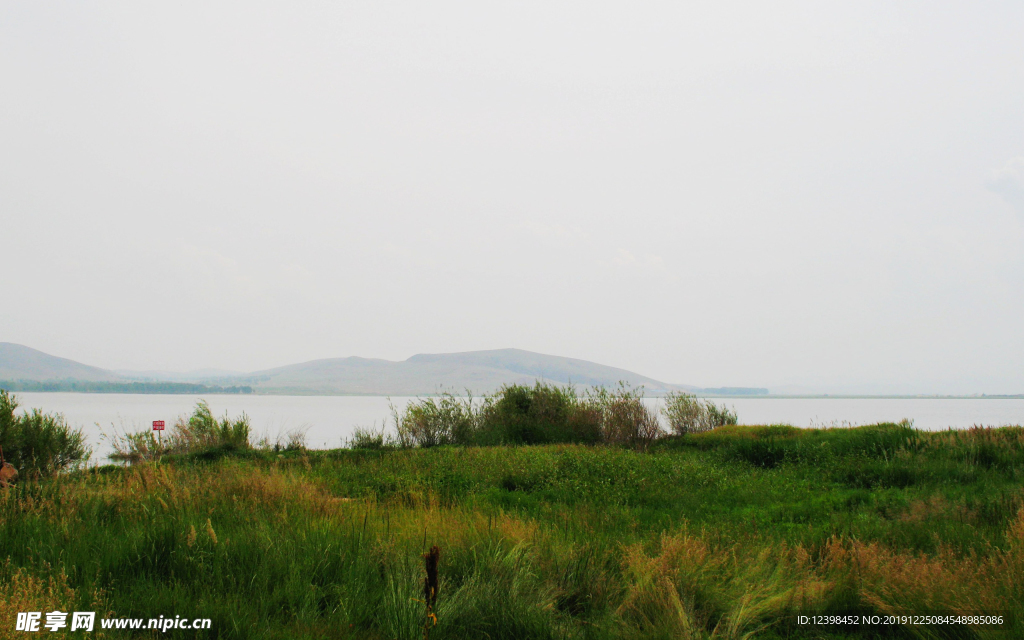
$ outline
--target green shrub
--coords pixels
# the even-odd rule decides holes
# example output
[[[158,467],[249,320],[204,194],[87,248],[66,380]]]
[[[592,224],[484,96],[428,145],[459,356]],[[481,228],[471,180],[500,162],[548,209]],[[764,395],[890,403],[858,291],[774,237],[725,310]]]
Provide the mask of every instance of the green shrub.
[[[666,396],[665,405],[662,410],[674,434],[679,435],[705,432],[720,426],[733,425],[737,424],[737,416],[735,412],[727,409],[724,405],[720,407],[709,401],[699,399],[692,395],[681,392],[671,392]]]
[[[594,403],[580,400],[575,404],[569,418],[569,430],[572,442],[584,444],[594,444],[600,442],[602,438],[603,416],[601,408]]]
[[[372,450],[382,450],[393,449],[397,447],[397,443],[393,437],[386,432],[384,428],[378,430],[374,428],[357,426],[354,430],[352,435],[346,443],[347,447],[351,449]]]
[[[69,427],[61,414],[44,414],[38,408],[20,416],[15,414],[18,405],[15,397],[0,389],[0,444],[5,460],[13,465],[23,475],[50,475],[90,458],[91,450],[85,445],[85,437],[81,430]]]
[[[440,445],[461,444],[471,444],[474,438],[476,418],[471,395],[464,399],[446,391],[438,398],[420,399],[407,405],[402,416],[392,405],[392,412],[396,427],[399,442],[403,447],[417,446],[426,448]]]
[[[611,393],[602,387],[592,394],[593,401],[602,409],[602,439],[605,443],[645,448],[655,440],[662,436],[663,432],[656,413],[643,403],[643,386],[633,390],[621,382],[619,388]]]
[[[431,447],[441,445],[532,445],[563,443],[594,444],[603,443],[643,447],[663,435],[657,414],[643,403],[643,388],[632,389],[622,384],[615,392],[597,388],[581,397],[572,386],[561,387],[538,382],[532,386],[514,384],[505,386],[481,403],[474,404],[471,396],[462,398],[446,392],[437,398],[419,399],[408,404],[402,413],[392,406],[392,415],[398,435],[396,445],[403,447]],[[385,440],[383,433],[360,431],[355,441],[361,449],[384,446]]]
[[[207,403],[200,399],[188,421],[179,420],[175,426],[176,430],[169,439],[192,449],[213,447],[252,448],[249,439],[251,430],[248,417],[243,413],[239,418],[232,420],[226,415],[220,420],[214,417]]]
[[[738,422],[738,416],[734,410],[727,409],[724,405],[720,406],[705,400],[705,406],[709,421],[714,427],[730,425],[736,425]]]
[[[535,444],[576,442],[590,444],[598,442],[601,436],[601,411],[594,404],[578,396],[573,387],[559,387],[539,382],[532,387],[521,385],[507,385],[485,402],[480,411],[480,426],[477,442],[481,444]]]

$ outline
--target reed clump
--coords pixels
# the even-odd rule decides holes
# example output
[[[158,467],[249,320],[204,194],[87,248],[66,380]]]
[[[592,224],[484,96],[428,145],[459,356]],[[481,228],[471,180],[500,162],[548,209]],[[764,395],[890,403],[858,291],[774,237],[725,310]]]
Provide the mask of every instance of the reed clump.
[[[417,446],[426,448],[440,445],[467,444],[473,439],[477,421],[477,415],[471,394],[464,399],[446,391],[436,398],[428,398],[408,404],[403,414],[392,408],[399,443],[403,446]]]
[[[678,435],[706,432],[718,427],[737,424],[738,420],[737,414],[723,405],[719,406],[709,400],[702,400],[693,395],[682,392],[670,392],[665,398],[665,402],[662,411],[673,434]]]
[[[508,384],[496,392],[477,401],[468,393],[464,398],[447,391],[436,397],[412,401],[401,411],[392,406],[393,436],[385,430],[357,429],[349,444],[354,448],[378,449],[420,447],[427,448],[444,445],[481,446],[504,445],[531,445],[564,443],[587,444],[610,444],[644,448],[664,435],[657,413],[643,402],[644,388],[632,388],[622,384],[614,390],[599,388],[580,393],[572,386],[561,387],[540,382],[532,386]]]
[[[149,430],[132,433],[116,434],[111,440],[112,450],[111,459],[137,462],[165,455],[214,454],[249,450],[253,448],[250,441],[251,431],[249,419],[245,414],[233,419],[227,415],[219,419],[214,417],[206,401],[200,399],[190,416],[179,418],[165,437]],[[290,436],[289,445],[284,448],[302,449],[305,445],[303,433],[296,432]],[[281,449],[280,443],[277,443],[277,450]],[[267,447],[273,446],[265,443]]]
[[[605,443],[629,446],[644,450],[663,434],[656,412],[643,403],[643,388],[633,389],[620,384],[619,388],[611,392],[599,388],[594,395],[591,403],[601,411],[601,429],[602,439]]]

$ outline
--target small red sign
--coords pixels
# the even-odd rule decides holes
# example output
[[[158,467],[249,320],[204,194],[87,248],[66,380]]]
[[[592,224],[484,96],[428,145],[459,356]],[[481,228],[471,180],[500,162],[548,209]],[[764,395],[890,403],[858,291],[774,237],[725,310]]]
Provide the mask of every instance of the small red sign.
[[[165,421],[161,420],[156,420],[158,421],[153,421],[153,430],[161,431],[165,429]]]

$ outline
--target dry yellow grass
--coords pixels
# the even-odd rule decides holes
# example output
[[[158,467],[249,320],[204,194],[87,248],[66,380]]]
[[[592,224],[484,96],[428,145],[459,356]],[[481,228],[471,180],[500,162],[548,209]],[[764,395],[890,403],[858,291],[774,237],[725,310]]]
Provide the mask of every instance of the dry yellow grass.
[[[757,549],[738,546],[714,547],[700,538],[683,533],[674,535],[663,535],[655,554],[646,553],[642,545],[626,547],[623,559],[626,590],[617,614],[640,629],[667,631],[678,638],[705,638],[710,621],[718,619],[709,637],[735,639],[752,637],[764,628],[764,620],[775,619],[792,611],[813,609],[827,591],[828,584],[815,573],[808,553],[801,547],[790,547],[784,544]],[[733,604],[728,611],[716,611],[710,603],[723,598],[715,597],[724,594]]]
[[[1021,601],[1024,588],[1024,508],[1006,531],[1006,549],[993,549],[988,555],[959,554],[944,546],[934,555],[899,552],[877,543],[867,544],[849,539],[832,539],[814,562],[809,552],[801,546],[713,546],[703,539],[683,533],[663,536],[652,554],[640,544],[625,547],[623,555],[624,593],[616,615],[642,632],[667,632],[677,638],[751,638],[764,629],[764,624],[801,612],[813,612],[838,591],[852,587],[859,600],[886,615],[989,615],[1006,614],[1007,603]],[[973,629],[982,637],[1002,637],[996,627],[977,626]],[[731,602],[729,610],[714,610],[708,602]],[[717,618],[710,634],[706,631]]]
[[[862,597],[884,613],[898,615],[933,613],[968,615],[1007,613],[1006,608],[1008,602],[1020,602],[1024,585],[1024,508],[1006,530],[1006,550],[994,549],[984,556],[957,553],[947,547],[940,547],[939,552],[932,556],[896,552],[876,543],[834,541],[827,549],[825,571],[834,575],[852,576]]]
[[[15,567],[7,560],[0,568],[0,640],[19,639],[26,637],[24,632],[14,630],[18,612],[48,612],[57,610],[70,613],[79,599],[75,590],[69,586],[67,576],[63,569],[49,572],[49,567],[45,567],[48,577],[44,578],[37,577],[25,568]],[[105,609],[103,594],[97,593],[91,599],[92,611],[97,612],[97,618],[112,615]],[[90,637],[102,638],[106,635],[97,629]]]

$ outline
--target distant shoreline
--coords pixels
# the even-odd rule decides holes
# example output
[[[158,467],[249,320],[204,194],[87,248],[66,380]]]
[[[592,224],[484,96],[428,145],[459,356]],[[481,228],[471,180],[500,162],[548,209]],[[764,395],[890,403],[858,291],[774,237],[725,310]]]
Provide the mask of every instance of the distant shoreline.
[[[178,395],[211,394],[253,394],[253,388],[249,386],[225,386],[190,383],[158,382],[108,382],[86,381],[0,381],[0,388],[10,392],[59,393],[125,394]]]
[[[297,389],[260,390],[249,386],[224,386],[187,383],[140,382],[122,383],[88,382],[68,382],[0,381],[0,389],[15,393],[67,393],[129,395],[237,395],[315,397],[436,397],[443,394],[438,392],[424,393],[414,393],[399,391],[390,393],[368,392],[321,392]],[[747,399],[772,400],[801,399],[842,400],[876,400],[883,399],[906,400],[1024,400],[1024,394],[931,395],[921,394],[898,395],[812,394],[787,395],[763,394],[704,394],[697,392],[694,396],[726,400]],[[666,394],[660,392],[648,394],[648,398],[663,398]],[[482,393],[477,395],[481,397],[489,394]]]
[[[770,395],[744,396],[730,396],[710,395],[701,397],[718,398],[735,398],[739,397],[765,399],[928,399],[932,400],[955,399],[975,399],[979,400],[992,399],[1024,399],[1024,394],[993,395],[989,394],[961,395],[916,394],[906,395],[865,395],[843,394],[814,394],[792,395]]]

